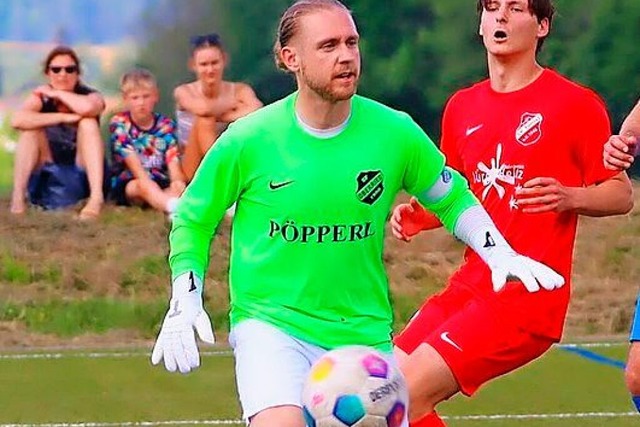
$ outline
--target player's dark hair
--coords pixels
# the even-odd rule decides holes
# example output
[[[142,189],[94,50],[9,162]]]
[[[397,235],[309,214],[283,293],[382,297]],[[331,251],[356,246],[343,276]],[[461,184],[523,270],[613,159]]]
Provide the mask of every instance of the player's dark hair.
[[[280,20],[277,32],[276,39],[273,49],[274,57],[277,67],[288,72],[288,70],[281,58],[281,51],[283,47],[287,46],[290,41],[297,32],[299,28],[299,21],[301,17],[308,14],[319,10],[333,8],[339,8],[351,13],[347,7],[338,0],[298,0],[284,12]]]
[[[542,20],[547,19],[549,23],[549,30],[551,30],[552,21],[555,11],[555,7],[552,0],[528,0],[528,6],[530,13],[536,16],[538,22],[542,22]],[[477,10],[480,15],[487,5],[492,0],[477,0]],[[536,53],[540,51],[547,36],[546,36],[539,39],[537,44]]]

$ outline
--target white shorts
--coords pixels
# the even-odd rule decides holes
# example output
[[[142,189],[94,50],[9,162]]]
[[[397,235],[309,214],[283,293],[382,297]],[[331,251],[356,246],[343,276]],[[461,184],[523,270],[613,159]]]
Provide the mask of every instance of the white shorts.
[[[301,397],[303,385],[313,363],[321,357],[327,350],[293,337],[272,325],[258,320],[251,319],[240,322],[231,329],[228,341],[234,350],[237,387],[244,420],[248,420],[258,413],[268,408],[286,405],[302,407]],[[402,427],[408,427],[406,415]],[[389,359],[395,364],[392,354],[388,354]]]

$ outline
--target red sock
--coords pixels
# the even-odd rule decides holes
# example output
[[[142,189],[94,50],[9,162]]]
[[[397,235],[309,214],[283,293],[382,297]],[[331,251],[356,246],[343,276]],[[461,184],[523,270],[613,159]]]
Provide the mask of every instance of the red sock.
[[[410,427],[446,427],[446,425],[438,415],[435,411],[426,415],[422,418],[418,420],[409,423]]]

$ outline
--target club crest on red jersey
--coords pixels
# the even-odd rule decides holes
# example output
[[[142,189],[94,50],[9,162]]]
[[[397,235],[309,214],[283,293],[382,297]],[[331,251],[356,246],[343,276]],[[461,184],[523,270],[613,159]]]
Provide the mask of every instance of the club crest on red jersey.
[[[526,146],[531,145],[539,141],[542,135],[541,125],[543,121],[543,117],[541,113],[531,113],[526,112],[522,116],[518,127],[515,132],[515,138],[521,145]]]

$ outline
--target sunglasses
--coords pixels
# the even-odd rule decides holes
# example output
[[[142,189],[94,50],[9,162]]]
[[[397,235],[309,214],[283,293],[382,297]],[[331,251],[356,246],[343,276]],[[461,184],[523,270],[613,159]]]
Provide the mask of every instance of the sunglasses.
[[[200,47],[205,45],[220,46],[221,44],[221,40],[219,35],[215,33],[209,33],[211,34],[192,36],[190,39],[190,44],[194,47]]]
[[[78,72],[78,66],[76,65],[73,65],[69,66],[50,66],[49,69],[52,73],[57,74],[58,74],[63,70],[68,74],[74,74]]]

